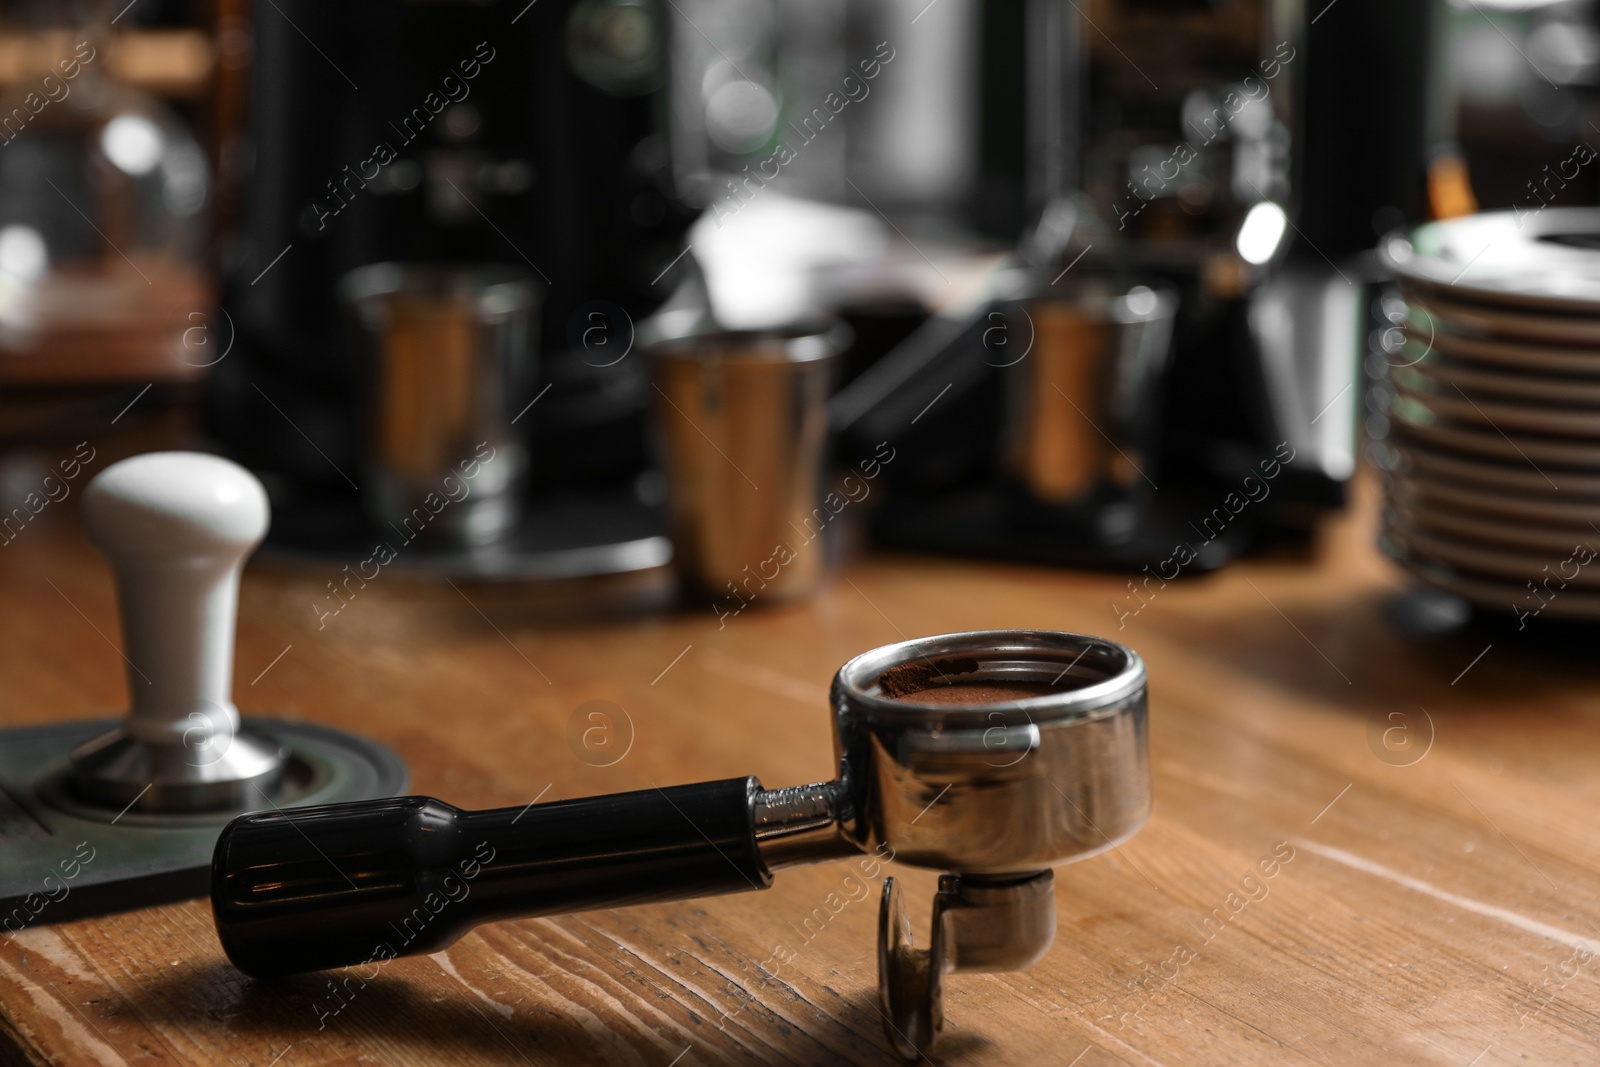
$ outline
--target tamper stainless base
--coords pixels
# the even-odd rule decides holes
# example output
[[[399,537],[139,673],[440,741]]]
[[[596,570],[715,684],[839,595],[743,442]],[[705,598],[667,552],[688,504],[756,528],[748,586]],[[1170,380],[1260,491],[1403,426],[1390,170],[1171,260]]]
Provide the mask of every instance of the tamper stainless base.
[[[0,931],[9,936],[30,927],[205,895],[216,837],[238,809],[195,813],[149,813],[127,802],[111,805],[88,799],[79,792],[68,757],[73,749],[107,735],[115,721],[79,721],[0,731]],[[364,800],[397,794],[407,788],[407,770],[389,749],[341,731],[308,724],[246,718],[246,732],[285,752],[282,776],[275,786],[251,792],[239,806],[245,810],[287,810],[297,806]]]
[[[156,811],[243,811],[258,805],[260,797],[271,793],[283,777],[289,752],[282,744],[265,735],[242,731],[231,738],[226,751],[204,763],[196,762],[192,752],[181,747],[147,745],[129,736],[123,726],[78,746],[71,755],[76,790],[87,799],[118,809],[137,803]]]

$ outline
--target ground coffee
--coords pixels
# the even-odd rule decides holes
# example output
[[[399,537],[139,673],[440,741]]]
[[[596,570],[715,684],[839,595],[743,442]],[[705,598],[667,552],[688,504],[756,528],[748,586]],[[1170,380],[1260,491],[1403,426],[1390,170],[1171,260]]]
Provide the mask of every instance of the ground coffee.
[[[891,700],[915,703],[960,706],[973,706],[1013,701],[1051,694],[1060,690],[1048,683],[973,677],[981,665],[973,658],[956,659],[902,664],[885,672],[877,681],[880,694]]]

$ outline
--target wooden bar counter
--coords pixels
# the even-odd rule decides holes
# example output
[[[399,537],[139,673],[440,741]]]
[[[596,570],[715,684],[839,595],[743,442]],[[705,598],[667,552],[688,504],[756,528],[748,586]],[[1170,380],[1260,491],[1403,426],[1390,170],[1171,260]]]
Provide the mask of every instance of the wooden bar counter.
[[[410,764],[413,790],[477,809],[754,773],[770,788],[833,776],[827,689],[834,670],[859,651],[910,636],[965,629],[1027,627],[1095,632],[1134,646],[1148,661],[1155,813],[1141,833],[1114,852],[1057,870],[1059,931],[1049,956],[1025,973],[953,976],[946,984],[946,1029],[929,1062],[944,1064],[1596,1064],[1600,1052],[1600,679],[1593,655],[1541,643],[1537,618],[1520,637],[1409,638],[1388,621],[1385,604],[1405,581],[1373,548],[1376,498],[1366,484],[1355,508],[1327,527],[1310,555],[1256,559],[1132,599],[1123,577],[974,562],[866,554],[845,563],[813,600],[717,619],[712,611],[651,608],[626,581],[579,583],[558,589],[422,581],[382,573],[330,616],[327,584],[340,573],[251,566],[243,583],[234,694],[244,712],[333,725],[389,744]],[[893,1064],[876,1004],[876,898],[885,872],[906,878],[918,937],[924,937],[935,874],[890,865],[866,880],[855,863],[787,870],[764,892],[485,926],[438,955],[391,961],[374,980],[331,991],[326,974],[260,984],[227,964],[202,900],[23,930],[0,941],[0,1063],[309,1065],[314,1064]],[[0,549],[0,726],[106,716],[125,706],[124,670],[110,572],[76,524],[76,489]]]

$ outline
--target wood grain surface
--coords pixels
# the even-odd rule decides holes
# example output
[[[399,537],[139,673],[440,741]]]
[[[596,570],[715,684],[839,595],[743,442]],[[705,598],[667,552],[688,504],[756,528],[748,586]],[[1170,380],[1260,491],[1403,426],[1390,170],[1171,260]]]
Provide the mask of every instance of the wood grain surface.
[[[1059,934],[1047,958],[1026,973],[950,977],[937,1064],[1595,1064],[1600,1054],[1600,689],[1593,658],[1541,639],[1537,618],[1520,638],[1410,639],[1387,620],[1384,605],[1404,581],[1372,548],[1376,502],[1366,486],[1356,507],[1328,528],[1308,555],[1247,561],[1218,575],[1160,586],[1133,615],[1125,578],[985,563],[868,555],[848,559],[813,600],[718,620],[710,609],[664,609],[649,582],[583,582],[557,589],[419,582],[384,573],[318,626],[330,573],[251,568],[243,584],[235,690],[243,710],[356,730],[392,746],[411,764],[415,790],[476,808],[755,773],[769,787],[832,777],[827,683],[852,654],[907,636],[973,628],[1032,627],[1098,632],[1135,646],[1150,666],[1155,815],[1119,850],[1057,870]],[[28,930],[0,942],[0,1061],[64,1064],[620,1064],[892,1064],[875,1004],[877,882],[855,882],[843,864],[784,871],[766,893],[484,926],[437,956],[397,960],[335,1001],[326,975],[259,984],[227,965],[201,900]],[[110,574],[77,529],[75,497],[46,510],[0,553],[0,725],[101,716],[126,700]],[[610,702],[616,734],[591,751],[568,736],[590,701]],[[891,866],[910,886],[914,915],[925,924],[935,874]],[[58,456],[6,459],[2,484],[16,487]],[[1411,731],[1411,755],[1396,757],[1380,740],[1393,727]],[[760,967],[780,948],[786,961],[774,976]]]

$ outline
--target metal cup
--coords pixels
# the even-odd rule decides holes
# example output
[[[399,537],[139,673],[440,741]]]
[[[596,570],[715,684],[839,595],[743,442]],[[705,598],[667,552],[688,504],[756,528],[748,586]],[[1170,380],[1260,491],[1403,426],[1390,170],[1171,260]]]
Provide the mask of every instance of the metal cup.
[[[1149,474],[1160,442],[1159,401],[1178,303],[1177,293],[1165,286],[1089,275],[1075,277],[1025,293],[1005,311],[1005,345],[989,345],[999,364],[1006,367],[1009,438],[1005,444],[1006,468],[1021,490],[1031,515],[1085,523],[1112,540],[1130,533],[1148,493],[1154,486]]]
[[[724,598],[732,611],[754,601],[776,601],[803,595],[816,587],[823,572],[823,552],[813,542],[833,516],[820,506],[831,366],[848,338],[844,327],[830,324],[757,331],[720,331],[656,343],[649,350],[654,381],[656,426],[668,485],[668,513],[676,567],[685,589]]]
[[[395,528],[404,538],[442,547],[464,547],[494,542],[510,532],[519,522],[528,461],[526,444],[512,424],[528,402],[535,374],[537,313],[540,291],[532,276],[521,269],[493,264],[379,263],[352,270],[341,279],[339,291],[362,327],[364,404],[363,498],[372,521]]]

